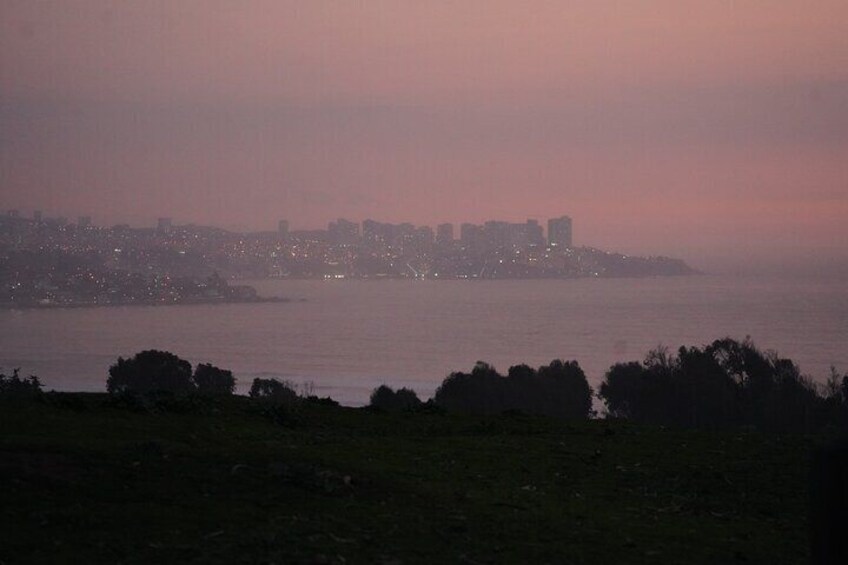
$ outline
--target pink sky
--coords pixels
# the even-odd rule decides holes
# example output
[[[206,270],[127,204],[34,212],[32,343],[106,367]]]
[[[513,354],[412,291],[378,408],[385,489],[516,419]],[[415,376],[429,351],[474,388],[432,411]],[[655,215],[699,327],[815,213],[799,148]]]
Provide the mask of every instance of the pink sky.
[[[731,268],[758,260],[767,265],[803,263],[804,259],[848,261],[848,1],[740,1],[420,2],[149,1],[145,2],[3,0],[0,13],[0,207],[68,216],[91,215],[97,223],[152,225],[157,216],[244,229],[272,229],[284,217],[296,228],[319,227],[337,217],[427,223],[573,216],[577,243],[634,253],[678,255],[703,268]]]

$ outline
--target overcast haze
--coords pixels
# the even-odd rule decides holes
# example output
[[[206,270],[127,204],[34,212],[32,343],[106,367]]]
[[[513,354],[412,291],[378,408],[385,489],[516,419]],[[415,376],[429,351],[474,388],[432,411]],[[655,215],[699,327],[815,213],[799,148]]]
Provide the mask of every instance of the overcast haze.
[[[293,229],[321,227],[336,217],[422,224],[573,216],[576,243],[633,253],[674,255],[707,269],[830,263],[836,269],[848,264],[848,1],[754,1],[428,2],[140,1],[136,2],[3,0],[0,6],[0,178],[3,207],[66,216],[91,215],[96,223],[153,225],[156,217],[242,229],[274,229],[278,219],[288,219]]]

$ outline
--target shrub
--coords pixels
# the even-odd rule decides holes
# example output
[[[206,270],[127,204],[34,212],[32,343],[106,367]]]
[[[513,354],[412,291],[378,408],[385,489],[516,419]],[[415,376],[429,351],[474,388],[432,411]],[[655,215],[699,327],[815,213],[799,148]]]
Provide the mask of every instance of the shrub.
[[[662,348],[650,351],[642,363],[617,364],[611,367],[599,389],[599,397],[604,400],[609,415],[641,422],[682,427],[705,428],[752,426],[764,431],[781,432],[811,432],[833,421],[840,399],[836,380],[829,386],[833,396],[823,397],[812,382],[801,374],[795,363],[772,352],[762,352],[748,339],[741,342],[726,337],[703,348],[682,346],[675,357]]]
[[[469,374],[458,372],[453,373],[446,378],[437,390],[434,399],[436,404],[450,410],[486,414],[514,411],[573,419],[587,418],[591,414],[592,394],[584,373],[576,361],[553,360],[549,365],[543,366],[536,370],[524,364],[511,367],[506,377],[501,376],[492,366],[479,361]]]
[[[192,379],[192,371],[190,363],[169,352],[153,350],[148,350],[138,353],[130,359],[124,359],[119,357],[117,363],[110,367],[107,383],[107,391],[112,394],[123,393],[144,394],[158,392],[166,392],[174,394],[188,393],[196,389]]]
[[[842,427],[848,435],[848,372],[841,376],[835,367],[831,366],[831,373],[824,386],[822,392],[828,415],[828,422],[837,427]]]
[[[235,389],[236,381],[231,371],[218,368],[210,364],[198,364],[193,375],[192,380],[198,392],[207,395],[232,395]]]
[[[340,405],[339,403],[328,396],[324,397],[319,397],[316,395],[309,395],[304,398],[305,401],[311,404],[322,406],[336,407]]]
[[[381,385],[374,390],[371,395],[369,407],[392,412],[412,411],[420,407],[422,403],[413,390],[406,388],[402,388],[396,391],[385,385]]]
[[[267,418],[279,425],[290,427],[298,425],[299,421],[299,397],[293,384],[287,381],[280,381],[276,379],[270,379],[254,378],[249,394],[254,401],[254,409]]]
[[[11,399],[35,398],[42,395],[42,385],[38,377],[32,375],[26,379],[19,376],[19,369],[14,369],[11,375],[6,375],[0,372],[0,398]]]
[[[255,378],[249,392],[249,396],[254,399],[268,401],[275,403],[286,404],[292,405],[299,399],[294,385],[287,381],[282,381],[275,379],[269,379]]]
[[[478,361],[470,373],[454,372],[447,377],[437,389],[434,398],[435,403],[451,411],[488,414],[501,412],[507,408],[502,383],[503,377],[497,373],[494,367],[482,361]]]
[[[525,406],[518,405],[519,409],[551,416],[556,416],[573,419],[580,419],[587,418],[591,413],[593,392],[582,369],[576,361],[563,361],[558,359],[552,361],[549,365],[539,367],[535,379],[531,378],[526,386],[521,380],[511,379],[512,387],[519,390],[523,388],[533,392]]]

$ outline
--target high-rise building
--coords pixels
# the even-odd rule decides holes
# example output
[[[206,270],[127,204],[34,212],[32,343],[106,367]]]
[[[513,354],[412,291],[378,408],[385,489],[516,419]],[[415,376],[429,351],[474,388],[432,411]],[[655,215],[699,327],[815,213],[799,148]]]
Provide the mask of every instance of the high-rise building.
[[[356,243],[359,237],[359,224],[341,218],[336,221],[328,223],[328,232],[330,241],[334,243],[343,244],[352,244]]]
[[[415,229],[415,247],[416,251],[426,253],[431,253],[434,241],[434,234],[433,229],[429,226],[421,226]]]
[[[526,225],[527,240],[529,245],[544,245],[544,240],[542,228],[536,220],[528,219]]]
[[[500,250],[506,246],[509,238],[510,226],[509,222],[501,221],[491,220],[485,222],[483,228],[483,234],[485,250],[489,252]]]
[[[444,223],[437,226],[436,243],[441,246],[449,245],[453,242],[454,236],[453,224],[449,223]]]
[[[482,226],[469,223],[463,223],[460,227],[460,240],[463,247],[466,251],[476,254],[483,251],[483,246],[484,242],[483,235],[483,230]]]
[[[278,225],[278,235],[283,239],[287,238],[289,230],[289,225],[287,220],[279,220]]]
[[[38,210],[37,210],[33,212],[33,218],[34,222],[39,223],[43,222],[43,215],[42,211]]]
[[[81,229],[86,229],[90,227],[91,227],[91,217],[89,216],[79,216],[77,225]]]
[[[362,235],[366,243],[371,244],[385,243],[386,239],[384,234],[384,230],[381,223],[375,221],[370,219],[367,219],[362,222]]]
[[[170,233],[172,229],[172,219],[167,217],[159,217],[157,223],[157,231],[161,233]]]
[[[467,245],[471,244],[478,235],[481,230],[480,226],[474,224],[468,223],[462,223],[460,227],[460,240],[463,244]]]
[[[558,218],[553,218],[548,220],[548,242],[550,246],[572,247],[572,220],[569,216],[565,216]]]
[[[540,245],[544,244],[542,229],[536,220],[529,219],[524,223],[507,224],[505,243],[506,247],[513,250],[526,249],[532,245]]]

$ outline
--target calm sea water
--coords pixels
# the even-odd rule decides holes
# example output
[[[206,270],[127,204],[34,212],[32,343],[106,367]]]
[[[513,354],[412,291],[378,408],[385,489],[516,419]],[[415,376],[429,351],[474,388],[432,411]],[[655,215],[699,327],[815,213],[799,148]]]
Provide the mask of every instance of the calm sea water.
[[[802,371],[822,382],[832,366],[848,371],[848,287],[843,281],[767,280],[711,276],[678,278],[599,280],[477,281],[254,281],[261,294],[283,296],[297,300],[291,303],[7,311],[0,312],[0,367],[6,370],[19,366],[25,374],[37,374],[50,389],[104,391],[108,368],[117,358],[150,348],[169,350],[194,363],[209,362],[234,371],[244,392],[254,376],[286,378],[296,383],[313,382],[315,392],[354,406],[365,403],[371,390],[380,383],[410,387],[427,398],[450,371],[470,369],[476,360],[488,361],[504,372],[513,363],[538,365],[557,358],[578,360],[594,386],[613,362],[641,359],[652,346],[702,345],[722,336],[752,337],[761,348],[774,349],[800,363]]]

